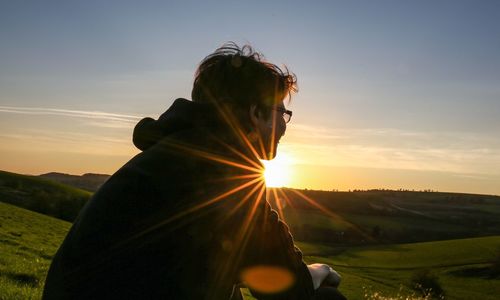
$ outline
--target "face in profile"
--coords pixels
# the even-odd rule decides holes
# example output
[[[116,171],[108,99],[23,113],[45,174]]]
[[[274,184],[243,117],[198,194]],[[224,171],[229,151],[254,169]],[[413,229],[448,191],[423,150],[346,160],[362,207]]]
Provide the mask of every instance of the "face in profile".
[[[282,100],[280,102],[272,106],[268,119],[261,113],[255,111],[255,107],[251,113],[251,118],[259,138],[254,142],[254,146],[260,156],[260,159],[269,160],[273,159],[277,153],[277,148],[281,137],[285,134],[286,128],[286,122],[285,117],[286,109]]]

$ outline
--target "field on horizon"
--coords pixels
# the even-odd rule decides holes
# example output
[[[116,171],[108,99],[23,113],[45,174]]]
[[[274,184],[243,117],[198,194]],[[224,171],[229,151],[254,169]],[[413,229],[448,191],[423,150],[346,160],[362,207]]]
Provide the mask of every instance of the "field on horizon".
[[[381,191],[369,191],[349,193],[282,189],[278,194],[280,199],[270,198],[272,204],[280,201],[282,215],[289,223],[298,245],[302,250],[308,263],[322,262],[332,265],[344,278],[339,289],[350,299],[366,299],[370,295],[384,295],[383,299],[416,293],[410,288],[412,278],[420,271],[427,271],[434,275],[445,292],[445,299],[495,299],[500,293],[500,277],[489,272],[493,262],[500,260],[499,197],[483,195]],[[21,175],[10,178],[7,173],[3,175],[0,185],[0,293],[0,299],[39,299],[50,262],[72,223],[5,203],[6,200],[31,205],[36,202],[26,201],[33,195],[45,195],[36,201],[46,201],[53,192],[54,198],[49,207],[56,208],[58,203],[81,202],[87,194],[71,187]],[[313,199],[318,206],[310,205],[303,197]]]

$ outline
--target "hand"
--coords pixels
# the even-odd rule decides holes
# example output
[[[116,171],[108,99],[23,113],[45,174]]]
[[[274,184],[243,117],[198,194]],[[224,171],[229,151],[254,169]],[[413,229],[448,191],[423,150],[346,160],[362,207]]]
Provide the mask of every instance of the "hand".
[[[341,276],[335,270],[330,267],[329,266],[330,271],[329,274],[322,283],[321,285],[324,286],[329,286],[337,288],[339,285],[341,281]]]
[[[321,286],[327,286],[338,287],[341,280],[341,276],[334,270],[329,266],[325,264],[319,264],[315,263],[317,264],[312,264],[307,266],[312,278],[313,282],[314,290]]]

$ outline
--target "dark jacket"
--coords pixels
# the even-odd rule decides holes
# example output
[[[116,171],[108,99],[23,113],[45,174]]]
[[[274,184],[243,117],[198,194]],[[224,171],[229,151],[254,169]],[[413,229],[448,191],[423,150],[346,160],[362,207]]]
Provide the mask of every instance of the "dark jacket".
[[[295,247],[287,226],[278,217],[267,202],[259,172],[261,165],[239,136],[211,106],[179,99],[156,121],[148,117],[139,122],[134,131],[134,144],[143,151],[118,170],[95,194],[82,210],[55,256],[48,274],[43,295],[44,299],[229,299],[236,284],[240,283],[242,272],[256,266],[273,266],[289,272],[295,280],[290,288],[279,293],[265,294],[253,291],[260,299],[309,299],[313,294],[312,280],[299,250]]]

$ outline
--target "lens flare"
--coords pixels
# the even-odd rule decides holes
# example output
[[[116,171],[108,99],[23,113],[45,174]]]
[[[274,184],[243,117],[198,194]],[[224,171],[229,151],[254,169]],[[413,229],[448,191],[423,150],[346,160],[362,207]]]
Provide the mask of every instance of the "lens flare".
[[[283,292],[292,286],[295,281],[294,275],[288,270],[282,267],[266,265],[258,265],[260,266],[255,266],[245,269],[241,274],[241,279],[250,289],[260,293],[269,294]]]

